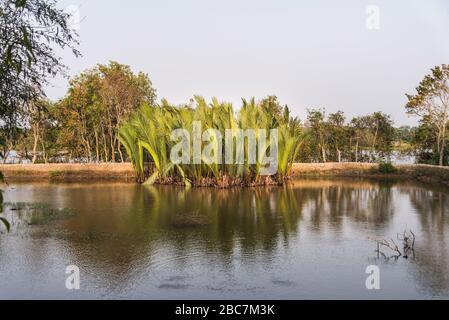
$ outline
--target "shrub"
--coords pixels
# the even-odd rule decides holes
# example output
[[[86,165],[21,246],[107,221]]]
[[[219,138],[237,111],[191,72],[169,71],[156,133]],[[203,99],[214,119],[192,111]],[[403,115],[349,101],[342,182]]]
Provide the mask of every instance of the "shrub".
[[[395,173],[397,172],[397,168],[390,162],[380,162],[379,165],[378,169],[380,173],[385,174],[390,174]]]

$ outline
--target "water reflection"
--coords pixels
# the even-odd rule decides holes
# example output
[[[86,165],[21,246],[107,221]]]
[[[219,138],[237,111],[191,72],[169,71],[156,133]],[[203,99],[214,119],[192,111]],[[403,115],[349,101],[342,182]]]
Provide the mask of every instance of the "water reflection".
[[[360,281],[354,278],[354,269],[363,270],[368,258],[373,255],[374,246],[366,237],[373,235],[388,237],[402,231],[405,227],[413,229],[417,236],[416,257],[413,261],[399,261],[392,269],[401,289],[393,297],[449,296],[448,218],[449,195],[440,189],[405,182],[372,180],[293,180],[288,186],[280,187],[234,189],[229,190],[189,189],[173,187],[151,187],[129,184],[18,185],[4,194],[8,202],[46,202],[58,208],[71,208],[76,215],[71,218],[46,225],[17,230],[11,235],[0,237],[0,255],[7,258],[0,260],[0,271],[14,271],[14,263],[23,263],[26,267],[22,275],[26,277],[29,270],[45,276],[49,261],[53,261],[55,269],[59,264],[74,263],[85,269],[91,283],[90,291],[93,296],[131,297],[140,291],[139,297],[146,297],[172,289],[178,293],[171,297],[184,297],[180,292],[196,293],[200,297],[209,297],[211,291],[224,295],[223,290],[238,288],[245,298],[249,292],[256,292],[256,297],[272,296],[281,297],[287,292],[295,298],[308,297],[304,292],[314,297],[331,297],[342,293],[338,286],[345,282],[347,297],[360,297],[367,293],[358,287]],[[329,274],[329,279],[320,281],[319,274]],[[55,292],[54,285],[49,285],[49,295]],[[0,296],[5,295],[0,286]]]
[[[301,207],[308,207],[312,216],[312,221],[319,232],[321,224],[330,224],[339,229],[342,225],[344,217],[348,217],[355,222],[363,222],[377,228],[380,228],[388,223],[393,214],[392,187],[393,183],[390,181],[356,181],[346,180],[342,181],[332,180],[303,180],[291,182],[290,188],[294,188],[297,197],[300,201]]]
[[[417,244],[417,249],[420,254],[416,257],[416,264],[411,264],[414,276],[421,286],[423,290],[433,293],[444,295],[447,291],[449,287],[449,253],[448,238],[449,222],[448,218],[449,198],[448,193],[440,188],[432,187],[426,189],[416,188],[407,192],[410,198],[410,202],[419,214],[419,224],[421,228],[421,236],[420,240]],[[435,275],[429,279],[428,274]]]

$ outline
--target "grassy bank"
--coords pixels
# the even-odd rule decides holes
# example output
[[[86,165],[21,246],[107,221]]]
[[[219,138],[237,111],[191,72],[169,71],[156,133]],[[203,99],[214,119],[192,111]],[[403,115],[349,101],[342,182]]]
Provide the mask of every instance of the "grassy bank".
[[[74,181],[78,182],[87,181],[134,181],[134,171],[132,165],[128,163],[105,163],[103,164],[26,164],[0,165],[0,172],[3,172],[5,179],[9,182],[22,182],[43,181],[66,182]]]
[[[371,163],[295,163],[292,168],[293,176],[292,178],[297,178],[303,176],[341,176],[352,177],[356,176],[375,177],[384,177],[413,179],[430,183],[437,183],[449,186],[449,167],[442,167],[430,165],[418,164],[400,164],[394,165],[392,172],[386,173],[382,172],[379,167],[379,164]]]
[[[47,164],[27,165],[23,164],[13,165],[0,165],[0,171],[4,173],[6,180],[12,182],[24,182],[41,181],[68,182],[73,181],[77,182],[88,181],[115,181],[130,182],[135,181],[133,165],[129,163],[117,163],[115,164]],[[441,183],[449,186],[449,167],[441,167],[428,165],[402,164],[393,166],[395,171],[387,174],[380,172],[378,164],[366,163],[294,163],[292,170],[292,178],[294,179],[303,176],[345,176],[349,177],[356,176],[379,177],[410,178],[432,183]]]

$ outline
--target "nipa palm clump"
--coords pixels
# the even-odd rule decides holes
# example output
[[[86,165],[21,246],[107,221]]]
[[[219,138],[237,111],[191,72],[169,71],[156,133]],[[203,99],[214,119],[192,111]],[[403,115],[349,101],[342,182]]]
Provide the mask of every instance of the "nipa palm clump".
[[[170,105],[165,99],[160,104],[154,105],[144,104],[119,130],[118,137],[124,146],[133,165],[138,181],[149,183],[219,187],[223,188],[235,186],[249,186],[273,184],[282,184],[290,175],[292,166],[303,140],[298,120],[291,117],[287,107],[279,107],[273,108],[267,100],[256,103],[255,99],[244,100],[240,110],[235,113],[230,103],[223,103],[214,98],[209,104],[201,97],[195,95],[190,104],[179,106]],[[209,133],[209,141],[199,140],[200,151],[207,147],[215,161],[206,160],[202,154],[195,161],[194,138],[195,127],[199,122],[201,130]],[[247,139],[239,146],[235,139],[239,132],[246,132],[250,129],[257,141],[266,139],[265,143],[257,145],[257,156],[251,155],[250,143]],[[178,139],[173,139],[173,134],[176,130],[186,137],[179,137],[188,144],[187,154],[183,154],[183,159],[188,161],[172,161],[172,150],[181,143]],[[277,151],[271,160],[275,159],[275,170],[269,175],[263,173],[266,163],[262,162],[258,155],[272,153]],[[275,128],[277,130],[276,149],[269,150],[273,147],[272,133]],[[228,136],[232,137],[231,144],[223,140]],[[238,152],[240,152],[239,161],[236,161]],[[229,161],[229,156],[226,152],[230,154],[233,161]]]

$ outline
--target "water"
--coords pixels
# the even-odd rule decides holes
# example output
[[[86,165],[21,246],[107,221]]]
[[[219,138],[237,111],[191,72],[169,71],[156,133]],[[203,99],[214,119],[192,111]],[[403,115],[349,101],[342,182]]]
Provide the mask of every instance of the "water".
[[[286,187],[223,190],[170,187],[150,187],[132,184],[13,184],[4,193],[5,202],[46,203],[53,208],[69,208],[75,216],[39,225],[26,225],[17,211],[5,208],[6,214],[14,225],[11,234],[0,234],[0,298],[71,298],[228,299],[277,299],[344,298],[370,299],[393,298],[449,298],[449,194],[445,189],[408,182],[368,180],[312,179],[293,181]],[[386,260],[375,253],[376,245],[369,237],[395,238],[407,227],[416,234],[415,258]],[[76,264],[81,270],[81,290],[66,290],[65,267]],[[381,290],[366,290],[366,266],[379,265]]]

